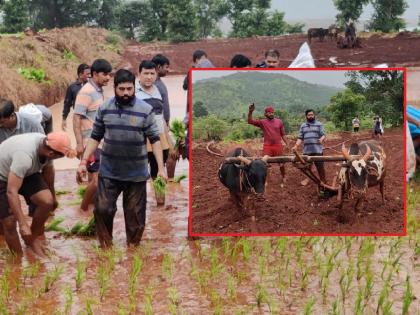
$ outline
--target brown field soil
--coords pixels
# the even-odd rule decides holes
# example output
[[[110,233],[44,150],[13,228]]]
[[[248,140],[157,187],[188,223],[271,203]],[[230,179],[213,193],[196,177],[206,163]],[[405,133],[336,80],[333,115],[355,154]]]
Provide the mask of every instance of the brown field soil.
[[[175,44],[159,42],[155,43],[142,43],[138,44],[133,42],[128,46],[123,59],[126,67],[137,70],[140,60],[152,58],[156,53],[162,53],[169,57],[171,71],[178,74],[187,72],[192,63],[192,55],[195,50],[200,49],[206,51],[210,60],[218,67],[229,67],[231,58],[238,53],[244,54],[251,59],[253,65],[263,60],[265,51],[273,47],[280,51],[280,67],[287,67],[297,55],[300,47],[307,39],[305,33],[285,36],[220,39],[215,39]],[[420,34],[402,32],[390,35],[375,33],[360,34],[362,42],[362,48],[346,49],[338,49],[335,43],[326,38],[322,43],[314,39],[310,45],[316,67],[371,67],[385,62],[392,67],[420,66],[420,56],[418,52],[420,48]],[[330,57],[335,58],[336,62],[331,62]]]
[[[338,218],[340,211],[336,208],[337,202],[336,198],[323,199],[318,196],[316,186],[312,182],[307,186],[303,187],[300,183],[305,177],[301,172],[290,164],[286,164],[287,182],[283,189],[279,184],[280,172],[278,166],[274,164],[269,168],[269,172],[265,195],[265,201],[255,204],[257,233],[281,233],[290,234],[313,233],[382,233],[386,234],[395,233],[403,233],[404,218],[403,203],[404,178],[403,151],[403,133],[401,129],[386,130],[382,140],[387,157],[385,185],[385,193],[386,203],[382,205],[380,192],[378,187],[372,187],[368,189],[367,198],[358,213],[354,213],[355,200],[346,200],[343,207],[342,213],[348,221],[343,223]],[[205,143],[195,143],[193,147],[192,164],[192,233],[251,233],[250,227],[251,219],[248,213],[237,208],[230,198],[228,189],[224,187],[218,179],[217,172],[223,158],[211,155],[206,151]],[[353,137],[350,133],[335,134],[327,138],[326,147],[336,146],[331,149],[325,150],[324,155],[333,155],[340,154],[332,149],[341,150],[340,142],[350,139],[356,141],[370,136],[365,132]],[[340,164],[335,162],[329,162],[325,164],[328,182],[331,183],[335,173],[340,169]],[[251,142],[244,146],[251,149],[251,155],[260,155],[258,149],[263,145],[259,143]],[[351,141],[347,141],[346,146],[350,145]],[[236,147],[230,144],[230,148]]]

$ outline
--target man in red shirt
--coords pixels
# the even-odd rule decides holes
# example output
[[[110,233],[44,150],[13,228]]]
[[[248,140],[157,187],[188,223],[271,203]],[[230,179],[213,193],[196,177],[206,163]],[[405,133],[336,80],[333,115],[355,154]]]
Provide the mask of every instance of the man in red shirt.
[[[266,119],[256,120],[252,119],[252,114],[255,108],[254,104],[249,105],[248,119],[248,123],[258,127],[262,129],[264,138],[263,155],[274,156],[278,156],[283,154],[283,146],[281,140],[283,140],[288,148],[289,144],[286,135],[283,122],[279,118],[275,118],[274,110],[273,106],[269,106],[265,108],[265,115]],[[282,176],[281,183],[282,188],[285,181],[285,168],[283,162],[280,165],[280,171]]]

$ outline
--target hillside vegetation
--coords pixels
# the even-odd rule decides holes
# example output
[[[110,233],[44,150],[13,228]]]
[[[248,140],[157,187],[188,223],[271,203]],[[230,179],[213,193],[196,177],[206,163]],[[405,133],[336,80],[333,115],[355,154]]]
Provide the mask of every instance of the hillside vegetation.
[[[0,79],[0,98],[10,99],[18,106],[31,102],[40,104],[51,105],[63,98],[68,84],[76,78],[77,66],[81,63],[91,64],[94,59],[105,58],[115,67],[119,64],[121,58],[120,53],[123,41],[120,37],[107,30],[83,27],[73,28],[55,29],[39,33],[33,36],[27,36],[23,34],[7,35],[0,35],[0,70],[1,74]]]
[[[246,114],[250,103],[255,102],[256,106],[256,112],[260,114],[266,105],[273,104],[276,108],[287,109],[292,113],[297,113],[302,114],[306,108],[318,108],[329,104],[331,97],[342,89],[309,83],[301,81],[284,74],[278,74],[255,72],[247,72],[245,73],[237,73],[220,78],[203,80],[196,82],[193,86],[193,104],[200,102],[211,113],[230,118],[239,118]]]

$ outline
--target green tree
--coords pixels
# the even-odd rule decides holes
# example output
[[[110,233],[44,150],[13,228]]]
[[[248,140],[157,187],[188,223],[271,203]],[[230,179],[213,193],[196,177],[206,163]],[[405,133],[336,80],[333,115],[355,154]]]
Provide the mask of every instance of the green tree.
[[[99,0],[30,0],[30,6],[31,18],[33,25],[36,29],[43,28],[48,28],[48,29],[56,27],[61,28],[71,26],[83,25],[89,22],[90,23],[95,22],[99,5]]]
[[[395,31],[398,31],[406,25],[404,19],[400,17],[403,15],[405,11],[408,6],[405,0],[372,0],[372,4],[375,10],[370,23],[370,29],[377,31],[381,31],[387,33]]]
[[[388,70],[381,70],[379,71],[350,71],[345,75],[351,79],[345,85],[353,90],[362,93],[366,98],[366,103],[364,107],[364,111],[379,115],[383,117],[385,122],[389,123],[393,126],[401,126],[403,122],[404,100],[404,88],[403,71]]]
[[[223,17],[227,14],[229,8],[226,0],[195,0],[194,4],[197,15],[198,23],[198,38],[205,38],[212,34],[217,33],[217,29],[216,25],[220,20]]]
[[[196,13],[195,8],[191,0],[177,0],[168,4],[169,13],[168,16],[168,32],[167,37],[172,41],[176,42],[191,41],[197,39],[197,31],[198,27],[197,22],[197,17]]]
[[[200,117],[207,116],[209,114],[207,109],[201,101],[198,101],[194,104],[193,109],[193,115],[196,117]]]
[[[120,0],[102,0],[100,4],[100,8],[99,13],[97,17],[97,23],[100,27],[108,29],[112,29],[116,28],[117,18],[117,14],[122,3],[122,1]]]
[[[350,18],[354,21],[358,20],[363,11],[363,6],[370,2],[368,1],[370,0],[333,0],[333,2],[335,6],[339,12],[336,16],[336,20],[339,25],[344,26],[345,22],[347,22]]]
[[[331,98],[331,101],[326,110],[331,113],[331,117],[333,122],[337,126],[343,127],[344,125],[345,130],[350,130],[351,125],[351,121],[357,114],[362,105],[365,101],[365,97],[360,94],[355,94],[351,89],[347,89],[343,92],[340,92]]]
[[[306,25],[303,23],[296,23],[294,24],[287,24],[286,33],[291,33],[289,34],[298,33],[302,33],[303,31],[303,27]]]
[[[276,11],[272,12],[273,13],[268,12],[271,2],[270,0],[246,0],[242,1],[238,0],[229,0],[228,2],[229,8],[227,16],[232,24],[232,30],[230,34],[231,37],[249,37],[255,35],[279,35],[285,33],[287,30],[288,25],[283,21],[284,13]]]
[[[11,33],[22,32],[25,28],[29,26],[29,5],[28,0],[11,0],[4,2],[2,7],[4,14],[2,32]]]

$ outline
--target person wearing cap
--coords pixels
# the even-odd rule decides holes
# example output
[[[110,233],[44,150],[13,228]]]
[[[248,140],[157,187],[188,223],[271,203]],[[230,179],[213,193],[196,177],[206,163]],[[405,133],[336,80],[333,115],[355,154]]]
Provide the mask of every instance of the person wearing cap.
[[[67,124],[66,120],[70,112],[70,109],[73,108],[74,109],[76,98],[79,91],[80,91],[84,84],[86,84],[91,74],[90,66],[84,63],[83,63],[78,66],[77,71],[77,80],[72,83],[68,86],[65,97],[63,106],[62,119],[62,130],[66,132]]]
[[[148,156],[146,144],[146,139],[150,141],[158,167],[157,175],[166,178],[160,141],[160,132],[155,119],[155,115],[153,107],[144,101],[135,97],[135,75],[128,70],[120,69],[115,73],[114,82],[115,97],[108,100],[99,107],[91,135],[79,167],[77,171],[77,178],[80,183],[87,172],[86,166],[87,159],[95,150],[103,138],[104,143],[99,171],[98,184],[94,213],[96,225],[96,231],[101,247],[105,248],[112,245],[113,220],[117,210],[116,203],[119,196],[123,192],[123,206],[125,221],[127,241],[127,245],[138,245],[141,240],[146,225],[146,208],[147,196],[146,183],[150,176],[148,168]]]
[[[291,151],[296,151],[303,142],[303,154],[311,156],[322,156],[324,148],[323,143],[325,142],[326,138],[324,127],[322,123],[316,119],[314,110],[310,109],[305,110],[306,122],[301,124],[299,132],[297,141]],[[321,180],[326,184],[326,177],[324,165],[324,162],[315,162],[315,165]],[[307,178],[300,183],[305,186],[309,183],[309,179]]]
[[[75,152],[71,149],[69,137],[63,132],[54,132],[46,136],[41,133],[27,133],[11,137],[0,144],[0,220],[4,231],[6,243],[11,251],[17,254],[22,254],[22,248],[16,227],[18,222],[20,235],[25,242],[37,255],[44,256],[45,251],[42,239],[44,231],[44,225],[49,215],[58,205],[55,195],[47,184],[42,171],[51,165],[50,161],[66,156],[75,157]],[[23,196],[28,203],[29,199],[36,207],[33,216],[32,223],[30,227],[22,211],[19,195]]]
[[[90,137],[97,110],[101,104],[105,101],[103,87],[107,85],[111,77],[112,66],[107,60],[101,59],[97,59],[92,63],[91,70],[92,77],[88,79],[87,83],[83,85],[76,97],[73,118],[73,128],[77,144],[76,149],[79,159],[84,151],[87,141]],[[96,190],[101,151],[99,147],[89,158],[87,169],[90,175],[88,185],[80,207],[83,210],[87,210],[90,204],[92,204]]]
[[[248,123],[253,125],[262,129],[264,138],[263,155],[274,156],[279,156],[283,154],[283,149],[282,140],[284,141],[287,148],[289,144],[286,135],[284,125],[281,119],[275,118],[274,107],[272,106],[267,106],[264,112],[266,119],[253,119],[252,115],[256,105],[252,104],[249,106],[248,119]],[[281,186],[283,186],[285,182],[285,168],[283,163],[280,163],[280,171],[282,176],[281,181]]]

